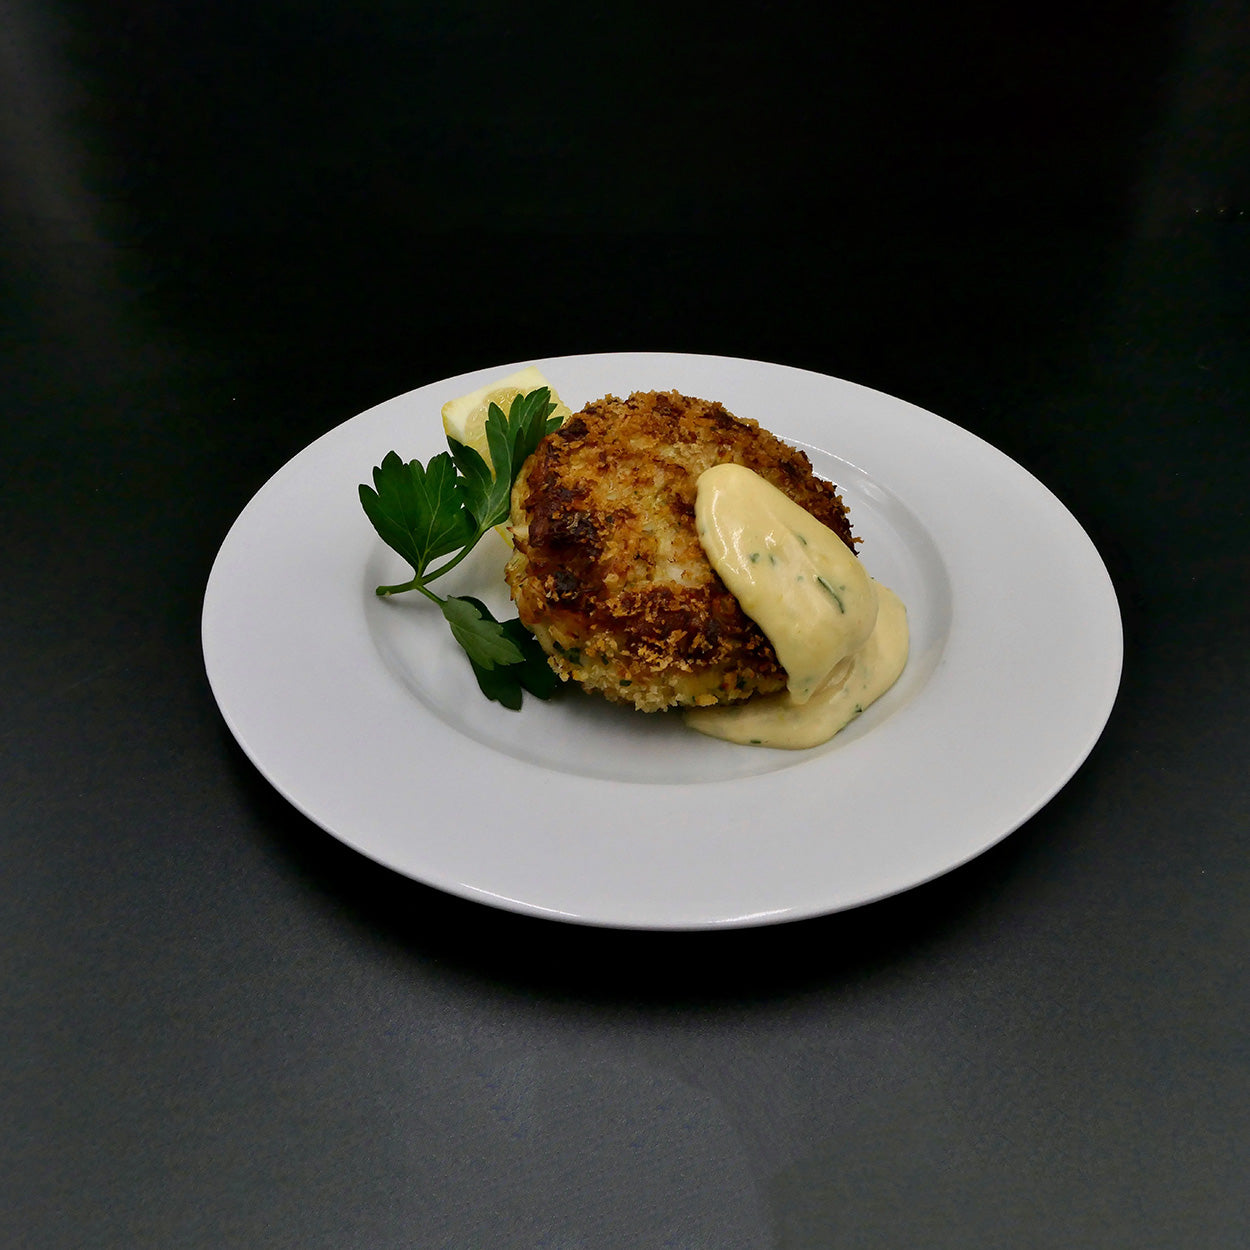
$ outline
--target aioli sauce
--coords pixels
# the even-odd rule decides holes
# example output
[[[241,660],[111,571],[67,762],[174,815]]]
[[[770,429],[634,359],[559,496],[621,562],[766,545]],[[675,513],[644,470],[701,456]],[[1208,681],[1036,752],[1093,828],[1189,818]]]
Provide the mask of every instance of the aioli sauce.
[[[745,611],[769,638],[788,677],[787,691],[733,705],[688,710],[685,722],[702,733],[743,744],[800,749],[824,743],[894,684],[907,662],[908,638],[906,611],[898,596],[869,577],[856,557],[834,533],[779,490],[744,466],[722,463],[700,474],[696,503],[696,529],[711,564]]]

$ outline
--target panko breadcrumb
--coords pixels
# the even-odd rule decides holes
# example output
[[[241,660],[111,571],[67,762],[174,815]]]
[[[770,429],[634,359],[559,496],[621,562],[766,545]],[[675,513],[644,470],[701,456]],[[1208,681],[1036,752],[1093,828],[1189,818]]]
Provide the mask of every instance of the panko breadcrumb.
[[[816,477],[807,456],[747,419],[735,417],[720,404],[669,392],[635,393],[623,400],[610,395],[589,405],[545,438],[525,465],[513,488],[510,524],[515,550],[505,572],[521,621],[535,634],[560,677],[644,711],[732,702],[785,689],[786,677],[768,640],[713,571],[695,531],[694,509],[698,475],[714,464],[733,462],[753,469],[855,548],[845,505],[834,486]]]

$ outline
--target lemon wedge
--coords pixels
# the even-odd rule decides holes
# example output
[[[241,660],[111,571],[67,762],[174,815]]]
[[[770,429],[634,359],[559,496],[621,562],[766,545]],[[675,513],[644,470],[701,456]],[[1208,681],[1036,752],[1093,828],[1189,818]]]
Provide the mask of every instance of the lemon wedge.
[[[536,367],[530,366],[503,379],[489,383],[470,394],[451,400],[442,406],[442,416],[444,431],[448,436],[478,452],[489,466],[491,462],[485,427],[490,404],[497,404],[506,415],[514,398],[544,387],[549,388],[551,400],[556,406],[551,415],[564,419],[572,414]]]

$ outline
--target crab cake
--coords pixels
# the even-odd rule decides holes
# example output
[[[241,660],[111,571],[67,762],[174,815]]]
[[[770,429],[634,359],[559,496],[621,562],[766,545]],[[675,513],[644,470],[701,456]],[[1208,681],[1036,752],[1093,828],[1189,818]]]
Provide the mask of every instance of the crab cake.
[[[708,706],[784,690],[787,678],[767,637],[745,613],[708,562],[695,529],[694,510],[698,475],[717,463],[734,462],[752,469],[833,530],[853,551],[855,542],[844,505],[834,486],[816,477],[807,456],[759,427],[755,421],[735,417],[720,404],[669,392],[635,393],[623,400],[610,396],[588,405],[542,441],[522,470],[513,488],[510,523],[515,549],[505,572],[521,621],[535,634],[560,677],[647,712],[677,706]]]

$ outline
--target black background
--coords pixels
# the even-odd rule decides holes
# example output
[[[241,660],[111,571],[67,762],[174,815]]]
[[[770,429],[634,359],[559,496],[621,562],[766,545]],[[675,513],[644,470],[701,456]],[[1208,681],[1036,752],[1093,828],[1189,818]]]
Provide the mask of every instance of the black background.
[[[834,7],[817,18],[788,7],[456,4],[0,0],[0,119],[4,159],[0,545],[0,1242],[20,1248],[123,1247],[1233,1247],[1250,1242],[1250,869],[1247,865],[1247,401],[1250,391],[1247,21],[1238,3]],[[611,350],[692,351],[779,361],[851,379],[918,403],[991,440],[1054,489],[1096,541],[1118,588],[1126,634],[1124,685],[1103,739],[1061,795],[999,847],[941,880],[855,912],[759,931],[673,935],[583,930],[491,911],[393,876],[337,844],[270,791],[228,736],[204,679],[197,631],[205,578],[228,525],[262,482],[314,437],[377,401],[461,371],[548,355]]]

